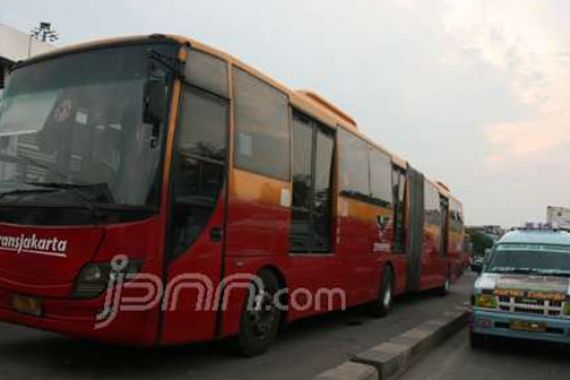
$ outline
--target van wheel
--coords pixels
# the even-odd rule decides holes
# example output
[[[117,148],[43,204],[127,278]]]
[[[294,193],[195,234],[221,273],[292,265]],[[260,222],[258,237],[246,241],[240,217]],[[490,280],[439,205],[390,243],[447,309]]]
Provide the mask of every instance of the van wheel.
[[[470,332],[470,346],[475,349],[479,349],[484,348],[484,347],[487,342],[487,340],[485,336],[472,332]]]
[[[257,356],[266,352],[271,343],[275,340],[278,330],[281,317],[281,313],[275,301],[275,295],[279,289],[279,282],[275,275],[269,270],[263,270],[257,274],[263,286],[263,290],[255,283],[250,290],[249,296],[245,298],[240,323],[240,328],[237,341],[239,352],[243,355],[249,357]]]
[[[392,308],[393,299],[394,295],[393,282],[393,275],[391,267],[386,267],[383,272],[382,279],[380,286],[378,298],[375,302],[370,305],[370,312],[373,317],[380,318],[386,316]]]

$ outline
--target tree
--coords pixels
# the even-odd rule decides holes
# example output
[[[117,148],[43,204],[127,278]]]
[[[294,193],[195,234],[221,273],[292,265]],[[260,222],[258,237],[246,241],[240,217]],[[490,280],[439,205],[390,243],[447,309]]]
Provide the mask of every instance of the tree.
[[[487,235],[481,232],[477,231],[466,231],[469,233],[473,247],[473,251],[474,255],[484,255],[486,249],[492,248],[494,243],[493,239]]]

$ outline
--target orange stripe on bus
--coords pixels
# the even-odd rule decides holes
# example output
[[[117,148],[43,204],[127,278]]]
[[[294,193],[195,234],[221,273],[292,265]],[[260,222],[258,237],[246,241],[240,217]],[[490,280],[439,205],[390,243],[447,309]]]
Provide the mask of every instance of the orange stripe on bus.
[[[233,169],[229,172],[231,177],[230,184],[230,197],[245,201],[249,201],[268,205],[281,206],[290,206],[281,204],[283,193],[289,191],[289,199],[291,199],[291,185],[287,182],[275,179],[269,178],[265,176],[237,169]]]
[[[338,198],[338,215],[342,217],[348,217],[364,221],[376,221],[378,216],[388,217],[393,218],[393,210],[389,208],[377,206],[364,202],[349,198],[343,197],[342,196]]]

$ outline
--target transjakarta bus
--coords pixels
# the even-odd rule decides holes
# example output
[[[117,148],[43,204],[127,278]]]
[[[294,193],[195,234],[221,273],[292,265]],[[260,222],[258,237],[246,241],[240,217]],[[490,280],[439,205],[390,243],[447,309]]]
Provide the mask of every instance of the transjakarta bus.
[[[464,234],[462,205],[443,185],[427,180],[419,171],[362,135],[351,117],[313,92],[293,91],[230,56],[193,40],[175,36],[156,35],[92,43],[56,51],[15,65],[0,112],[0,320],[90,339],[139,346],[179,344],[232,337],[247,356],[263,352],[275,337],[280,324],[334,309],[368,303],[376,317],[388,313],[394,295],[431,289],[445,293],[456,276]],[[107,302],[118,285],[117,278],[127,279],[121,284],[123,301],[148,299],[146,307],[118,309]],[[230,279],[241,279],[256,286],[232,286]],[[98,323],[100,315],[114,314],[103,327]],[[213,288],[217,297],[200,304]],[[325,290],[334,290],[332,298],[318,297]],[[170,291],[176,302],[165,300]],[[154,293],[142,284],[155,285]]]

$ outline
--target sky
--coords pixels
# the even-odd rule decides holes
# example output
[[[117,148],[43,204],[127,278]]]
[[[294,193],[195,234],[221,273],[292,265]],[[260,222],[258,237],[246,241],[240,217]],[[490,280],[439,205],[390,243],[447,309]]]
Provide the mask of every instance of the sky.
[[[354,116],[362,130],[391,151],[405,158],[432,179],[444,181],[464,203],[467,224],[498,224],[508,227],[545,219],[547,205],[570,206],[570,2],[563,0],[318,0],[213,0],[203,1],[181,0],[17,0],[0,5],[0,22],[28,31],[41,21],[51,21],[61,36],[57,44],[62,45],[112,36],[145,33],[173,33],[187,35],[234,55],[294,89],[313,89]]]

